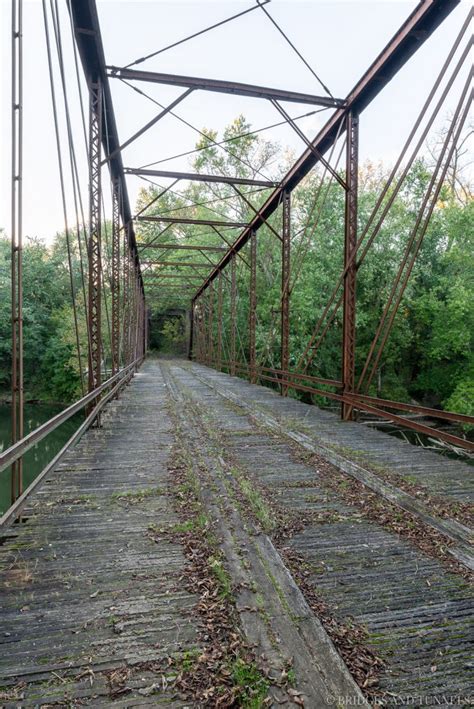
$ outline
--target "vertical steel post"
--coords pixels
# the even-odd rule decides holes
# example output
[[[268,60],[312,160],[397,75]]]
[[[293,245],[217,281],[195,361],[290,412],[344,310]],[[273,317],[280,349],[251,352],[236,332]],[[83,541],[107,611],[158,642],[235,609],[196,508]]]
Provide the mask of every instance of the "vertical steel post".
[[[111,286],[112,308],[112,374],[114,374],[120,369],[120,210],[121,204],[120,181],[114,178],[112,186],[112,210],[113,214],[112,227],[112,263]]]
[[[130,248],[130,243],[128,240],[127,251],[127,260],[128,284],[126,297],[127,305],[127,341],[126,345],[127,349],[127,362],[130,364],[133,360],[133,300],[134,294],[133,271],[133,266]]]
[[[137,357],[137,346],[138,312],[137,271],[137,267],[131,254],[132,289],[131,294],[132,300],[131,304],[132,310],[131,344],[131,361],[135,361]]]
[[[214,362],[213,340],[214,312],[214,295],[213,282],[211,282],[208,289],[209,293],[208,299],[209,299],[208,331],[208,361],[210,366],[213,366]]]
[[[11,198],[11,321],[12,343],[11,402],[12,444],[24,437],[23,348],[23,295],[22,272],[22,183],[23,161],[23,60],[22,21],[23,7],[22,0],[12,0],[12,89],[11,93],[12,105]],[[22,458],[12,464],[11,479],[11,500],[12,504],[23,492],[23,475]]]
[[[194,336],[195,304],[193,300],[191,300],[191,307],[189,315],[189,329],[188,352],[188,360],[193,360]]]
[[[89,115],[89,247],[88,251],[89,263],[89,328],[90,332],[88,386],[89,392],[101,384],[101,354],[102,350],[101,333],[101,139],[102,117],[102,89],[100,79],[91,82],[89,89],[90,100]]]
[[[129,256],[128,233],[129,227],[127,226],[124,230],[123,253],[122,259],[123,277],[122,314],[122,344],[123,360],[125,365],[129,364],[129,353],[128,346],[129,330],[128,326],[129,306]]]
[[[200,333],[201,337],[200,342],[201,358],[201,362],[204,363],[206,362],[207,352],[207,319],[206,296],[206,291],[201,295],[200,304]]]
[[[217,367],[220,371],[222,368],[222,333],[223,305],[223,284],[222,271],[219,271],[218,278],[218,301],[217,324]]]
[[[201,312],[200,301],[198,300],[195,305],[195,309],[196,341],[196,357],[197,361],[201,362]]]
[[[231,330],[230,335],[230,355],[231,359],[230,366],[230,374],[234,376],[236,373],[236,322],[237,318],[236,299],[237,293],[236,270],[236,256],[233,252],[231,259],[231,292],[230,315],[230,326]]]
[[[251,234],[250,243],[250,281],[249,304],[249,357],[250,379],[251,383],[256,383],[257,379],[256,370],[256,268],[257,246],[257,234],[254,229]]]
[[[151,311],[149,309],[146,305],[146,300],[145,305],[144,336],[144,352],[145,357],[149,348],[149,323],[151,315]]]
[[[345,218],[344,251],[344,268],[345,270],[353,254],[357,241],[357,209],[358,187],[358,134],[359,118],[353,112],[349,112],[346,119],[346,181]],[[352,392],[354,388],[355,368],[355,347],[356,283],[356,262],[354,258],[344,278],[343,305],[342,360],[342,373],[343,393]],[[341,409],[341,416],[343,420],[351,420],[353,416],[353,407],[349,404],[343,403]]]
[[[286,189],[283,194],[283,206],[282,240],[281,263],[281,355],[280,359],[282,372],[287,372],[289,367],[289,317],[290,295],[289,291],[290,271],[291,215],[291,193]],[[281,385],[281,395],[286,397],[288,389],[287,385]],[[287,375],[282,374],[283,378]]]

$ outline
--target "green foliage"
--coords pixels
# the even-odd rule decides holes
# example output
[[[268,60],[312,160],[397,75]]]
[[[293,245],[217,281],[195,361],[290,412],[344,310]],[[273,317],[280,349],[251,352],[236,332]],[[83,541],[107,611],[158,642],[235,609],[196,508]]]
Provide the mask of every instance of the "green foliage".
[[[180,350],[183,343],[184,335],[184,322],[182,317],[172,317],[165,320],[160,331],[161,338],[160,339],[160,351],[167,353],[174,353]]]
[[[457,385],[451,395],[444,403],[446,409],[462,414],[470,416],[474,416],[474,370],[471,370],[469,378],[462,379]],[[474,429],[468,423],[462,426],[466,432]]]
[[[27,239],[23,251],[23,315],[25,396],[65,402],[75,399],[80,392],[80,381],[75,341],[67,259],[63,251],[64,242],[59,235],[51,249],[37,239]],[[11,365],[11,268],[10,242],[4,234],[0,234],[0,388],[7,391],[10,387]]]
[[[260,671],[255,663],[248,662],[238,657],[233,663],[231,668],[232,676],[235,685],[240,688],[241,692],[239,699],[242,706],[248,709],[260,709],[266,705],[266,701],[270,685],[269,682]]]
[[[471,187],[449,178],[443,187],[433,213],[368,392],[383,397],[445,407],[463,413],[472,412],[474,369],[474,206]],[[72,400],[81,390],[71,301],[66,236],[58,233],[51,248],[29,239],[24,248],[24,281],[25,383],[28,394],[51,399]],[[321,167],[315,168],[292,193],[292,210],[290,367],[298,365],[342,271],[344,231],[344,193],[338,184],[323,176]],[[357,271],[356,354],[358,379],[404,255],[413,251],[411,243],[417,213],[432,175],[430,163],[420,158],[411,168],[400,192],[394,198],[375,240]],[[249,135],[253,127],[240,115],[220,134],[208,128],[196,147],[202,148],[189,168],[198,172],[280,180],[291,164],[293,156],[286,155],[279,163],[280,146],[257,134]],[[258,230],[256,340],[260,365],[278,368],[280,332],[281,243],[272,230],[281,231],[281,208]],[[240,187],[247,200],[242,200],[229,184],[191,182],[178,190],[170,189],[150,206],[148,214],[173,214],[188,218],[249,222],[271,190]],[[195,285],[196,271],[187,266],[179,287],[163,285],[152,312],[151,343],[163,352],[184,351],[185,317]],[[11,332],[10,315],[10,244],[0,229],[0,388],[6,390],[10,383]],[[306,373],[312,376],[339,380],[341,372],[342,307],[338,308],[325,330]],[[359,169],[359,236],[371,233],[370,215],[388,175],[384,166],[368,162]],[[233,229],[210,230],[191,225],[172,224],[158,240],[167,244],[225,247],[239,234]],[[236,257],[238,304],[237,312],[238,360],[248,360],[249,275],[249,244]],[[230,304],[230,269],[224,269],[222,283],[223,358],[229,360]],[[213,297],[213,342],[217,342],[218,280],[211,293],[209,288],[195,310],[198,323],[206,323]],[[83,306],[80,262],[77,246],[72,246],[72,276],[79,311]],[[218,253],[175,251],[172,261],[217,262]],[[162,228],[153,222],[139,222],[137,242],[157,240]],[[138,211],[158,196],[157,188],[151,186],[141,191],[137,206]],[[321,384],[313,402],[325,405],[332,387]],[[87,335],[82,311],[79,336],[82,352],[87,353]],[[174,275],[179,267],[159,265],[146,272]],[[104,239],[105,273],[110,257],[110,240]],[[312,400],[308,393],[299,393],[306,401]],[[228,141],[219,149],[214,141]],[[105,238],[110,228],[106,223]]]
[[[414,400],[433,406],[444,406],[462,412],[469,409],[472,392],[474,357],[474,205],[469,188],[462,188],[463,202],[448,180],[443,186],[377,367],[374,371],[368,393],[402,401]],[[342,270],[344,237],[344,193],[338,184],[322,178],[321,168],[314,169],[292,194],[292,275],[290,344],[291,368],[298,364]],[[397,271],[405,253],[412,253],[411,239],[415,234],[416,217],[433,172],[425,159],[416,160],[399,193],[395,196],[373,243],[357,272],[356,353],[358,379],[392,290]],[[278,146],[257,135],[248,135],[252,128],[241,115],[220,135],[209,129],[196,147],[203,148],[191,166],[196,172],[280,179],[291,161],[276,163]],[[259,360],[263,366],[279,368],[279,342],[281,243],[265,224],[258,229],[256,341]],[[237,198],[231,186],[191,183],[177,195],[170,190],[152,206],[159,213],[175,212],[187,217],[249,221],[269,192],[263,190],[254,195],[245,187],[247,203]],[[312,376],[340,380],[341,364],[342,307],[336,312],[307,371]],[[389,172],[382,166],[367,162],[359,170],[359,235],[371,232],[371,213]],[[237,259],[237,302],[238,360],[248,360],[249,270],[249,244]],[[192,226],[174,225],[167,231],[166,242],[221,246],[235,238],[235,233],[220,228],[221,235]],[[229,359],[230,303],[230,271],[225,269],[222,287],[224,359]],[[189,304],[188,294],[179,292],[160,299],[160,313],[179,304],[184,308]],[[211,297],[209,289],[197,305],[197,321],[205,324]],[[152,240],[159,231],[153,223],[141,223],[138,239]],[[213,282],[213,340],[217,342],[217,281]],[[281,209],[270,216],[269,224],[278,232],[281,228]],[[139,207],[157,195],[153,187],[142,192]],[[161,330],[168,340],[175,338],[174,325],[168,324]],[[315,403],[325,405],[331,402],[323,393],[311,397]],[[228,139],[223,152],[213,141]],[[333,387],[320,384],[320,391],[333,391]],[[310,394],[301,393],[296,395],[310,401]]]

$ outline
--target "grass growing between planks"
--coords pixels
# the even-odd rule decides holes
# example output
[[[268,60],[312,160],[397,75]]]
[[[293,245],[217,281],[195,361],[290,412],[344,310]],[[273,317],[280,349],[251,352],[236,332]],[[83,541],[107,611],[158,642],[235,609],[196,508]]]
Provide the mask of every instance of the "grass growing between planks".
[[[270,507],[260,492],[250,480],[239,473],[234,468],[232,472],[237,479],[242,492],[250,506],[252,512],[254,516],[260,524],[263,530],[268,534],[275,530],[277,523]]]
[[[133,491],[120,491],[112,493],[112,500],[129,504],[138,504],[148,498],[155,496],[163,495],[164,493],[161,488],[146,488]]]
[[[177,523],[165,528],[149,527],[148,536],[157,541],[164,538],[179,542],[183,548],[187,561],[183,583],[185,588],[197,597],[195,609],[199,619],[199,629],[197,645],[169,658],[170,670],[176,673],[172,685],[186,700],[194,702],[201,707],[236,706],[259,709],[268,705],[269,682],[256,665],[254,655],[246,645],[240,631],[231,579],[200,498],[200,482],[195,473],[193,462],[182,450],[173,449],[168,467],[173,482],[169,492],[179,519]],[[176,426],[179,439],[179,425],[177,421]]]

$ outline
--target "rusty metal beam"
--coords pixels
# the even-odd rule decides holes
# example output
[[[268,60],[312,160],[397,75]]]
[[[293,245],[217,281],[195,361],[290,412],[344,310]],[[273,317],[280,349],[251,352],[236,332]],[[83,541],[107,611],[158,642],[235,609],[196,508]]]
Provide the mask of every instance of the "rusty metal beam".
[[[250,379],[251,383],[256,383],[257,379],[256,372],[256,311],[257,301],[256,290],[257,268],[257,233],[254,231],[251,236],[250,245],[250,278],[249,301],[249,365]]]
[[[350,110],[360,114],[390,81],[413,54],[417,51],[436,28],[461,0],[422,0],[409,16],[347,96],[344,106],[335,111],[311,143],[311,148],[306,149],[282,180],[280,186],[275,189],[249,225],[240,235],[196,293],[196,298],[230,261],[233,253],[240,251],[251,237],[252,230],[259,228],[281,204],[282,195],[285,190],[292,191],[319,161],[314,151],[324,156],[336,139],[341,121]]]
[[[208,297],[209,301],[208,312],[208,362],[212,365],[214,357],[213,347],[214,343],[213,338],[214,314],[214,291],[213,284],[211,283],[208,290]]]
[[[290,297],[290,259],[291,237],[291,192],[285,191],[283,195],[283,204],[281,263],[281,353],[280,357],[281,367],[282,371],[287,371],[289,367],[289,333],[290,323],[289,319]],[[281,391],[282,396],[286,396],[288,391],[288,387],[282,384]]]
[[[180,250],[201,251],[214,252],[218,253],[227,252],[227,248],[223,247],[200,246],[194,245],[189,245],[161,244],[146,244],[144,245],[140,245],[140,251],[145,248],[149,248],[173,250]]]
[[[89,263],[88,276],[89,280],[88,287],[89,356],[88,381],[88,392],[92,391],[101,385],[101,362],[102,348],[101,325],[101,225],[102,192],[101,185],[102,101],[102,85],[99,78],[89,86],[89,97],[90,101],[89,110],[89,240],[88,249]]]
[[[190,279],[195,280],[201,280],[201,277],[197,275],[176,273],[168,274],[149,273],[144,280],[145,284],[150,282],[167,278],[175,278],[179,280],[181,279],[190,280]]]
[[[355,349],[356,327],[355,321],[356,309],[356,263],[353,256],[357,243],[357,221],[358,181],[358,129],[359,123],[358,116],[352,111],[347,114],[346,125],[346,180],[347,188],[345,196],[344,266],[346,271],[343,284],[343,321],[342,344],[342,372],[343,394],[352,393],[354,389],[355,367]],[[352,406],[344,401],[341,406],[341,413],[343,420],[352,420]]]
[[[250,179],[237,177],[181,172],[135,168],[125,168],[125,173],[129,175],[169,178],[180,180],[196,181],[209,183],[232,184],[236,184],[252,186],[267,187],[276,187],[279,183],[275,181],[269,181]]]
[[[23,0],[13,0],[11,7],[11,55],[12,59],[11,98],[12,137],[11,144],[11,429],[12,445],[24,437],[24,392],[23,359],[23,231],[22,227],[23,213],[23,78]],[[23,493],[23,461],[21,457],[13,461],[11,471],[11,504]]]
[[[106,65],[99,20],[97,11],[96,0],[68,0],[68,6],[71,17],[75,38],[86,79],[89,85],[99,76],[102,85],[103,95],[102,125],[101,129],[104,154],[109,158],[109,168],[111,175],[111,179],[119,179],[121,187],[121,216],[123,225],[129,225],[126,231],[128,246],[131,250],[136,264],[139,265],[139,261],[132,221],[132,215],[121,155],[117,149],[120,145],[110,87],[106,72]],[[115,157],[110,157],[113,152]]]
[[[144,216],[143,216],[139,216],[138,221],[158,222],[173,224],[185,224],[198,225],[227,227],[231,228],[233,227],[238,228],[247,227],[247,223],[235,222],[230,222],[215,220],[205,220],[185,218],[175,217]]]
[[[344,104],[343,100],[325,96],[321,96],[274,88],[265,87],[235,82],[176,75],[108,66],[107,73],[109,77],[132,81],[141,81],[183,87],[187,87],[191,89],[208,91],[262,99],[275,99],[290,102],[336,108]]]
[[[103,165],[107,163],[147,131],[170,112],[174,108],[186,98],[188,97],[193,90],[188,90],[178,97],[155,116],[123,143],[114,149],[110,155],[105,158],[102,162]]]
[[[188,360],[193,360],[194,338],[194,332],[195,310],[195,305],[191,303],[191,308],[189,312],[189,330],[188,353]]]
[[[223,327],[222,329],[223,321],[223,275],[221,271],[218,278],[218,301],[217,324],[217,365],[218,369],[222,369],[222,353]]]
[[[120,182],[117,178],[112,181],[112,210],[113,214],[112,223],[112,264],[111,287],[112,311],[112,340],[111,344],[112,352],[112,374],[116,374],[120,367],[120,261]]]
[[[231,292],[230,315],[230,325],[231,329],[230,336],[230,351],[231,361],[230,374],[234,376],[236,372],[235,366],[236,356],[236,322],[237,318],[236,301],[237,294],[236,271],[236,257],[233,253],[231,260]]]
[[[272,103],[288,124],[309,148],[313,153],[316,158],[326,169],[341,186],[344,189],[348,189],[345,183],[329,163],[313,145],[301,129],[277,101],[272,101]]]
[[[142,264],[147,265],[175,266],[186,266],[196,268],[204,268],[209,269],[209,263],[201,263],[181,261],[172,261],[150,260],[142,260]]]

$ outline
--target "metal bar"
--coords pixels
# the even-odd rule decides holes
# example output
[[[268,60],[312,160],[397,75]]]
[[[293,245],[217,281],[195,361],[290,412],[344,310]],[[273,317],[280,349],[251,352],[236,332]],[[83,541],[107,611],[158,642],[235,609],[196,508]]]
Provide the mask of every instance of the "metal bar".
[[[129,360],[128,342],[129,340],[129,255],[128,226],[125,227],[124,234],[122,263],[123,273],[123,287],[122,310],[122,345],[123,359],[125,364],[128,364]]]
[[[355,393],[353,394],[345,394],[346,398],[351,398],[355,400],[385,408],[424,414],[429,417],[441,419],[470,425],[474,425],[474,416],[470,416],[442,410],[390,400]]]
[[[140,251],[143,249],[150,248],[170,250],[188,250],[197,251],[220,252],[225,252],[228,250],[224,247],[200,246],[195,245],[169,244],[152,244],[148,244],[140,245]]]
[[[228,245],[229,249],[232,249],[232,242],[227,239],[215,226],[212,226],[213,231]],[[243,254],[238,253],[237,254],[241,261],[247,265],[249,268],[249,265],[247,261],[244,256],[241,255]]]
[[[162,279],[175,278],[179,280],[183,279],[186,280],[201,280],[201,277],[196,275],[191,274],[177,273],[165,274],[151,273],[146,275],[145,284],[152,282],[156,282]]]
[[[260,379],[274,382],[280,385],[284,384],[297,390],[317,394],[341,402],[346,400],[356,408],[373,414],[407,428],[410,428],[433,438],[437,438],[470,451],[474,451],[474,443],[462,438],[438,430],[412,420],[404,418],[369,405],[360,401],[356,403],[352,395],[349,395],[347,400],[345,396],[324,390],[299,384],[262,374],[259,374]],[[244,371],[248,371],[242,366],[237,367]]]
[[[119,153],[120,153],[133,142],[137,139],[171,111],[189,95],[193,89],[189,89],[182,94],[166,107],[122,144],[115,149],[110,155],[105,158],[102,164],[106,164]]]
[[[154,197],[137,212],[133,217],[135,220],[147,210],[151,206],[156,202],[162,197],[177,184],[178,180],[176,180],[165,188]]]
[[[102,90],[100,79],[89,85],[90,102],[89,113],[89,246],[88,250],[89,260],[89,283],[88,312],[90,337],[89,348],[88,392],[96,389],[101,384],[101,349],[102,345],[101,330],[101,168]]]
[[[212,226],[228,227],[231,228],[233,227],[238,228],[246,227],[247,223],[233,222],[228,222],[216,220],[205,220],[168,217],[148,216],[140,216],[137,221],[162,222],[172,224],[186,224]]]
[[[125,80],[134,80],[169,85],[185,87],[193,89],[265,99],[277,99],[283,101],[337,108],[344,104],[344,100],[303,93],[222,80],[209,79],[129,69],[112,66],[107,66],[107,73],[109,77]]]
[[[131,175],[169,178],[210,183],[231,184],[235,184],[264,187],[276,187],[279,182],[250,179],[237,177],[230,177],[215,175],[181,172],[136,168],[125,168],[125,173]]]
[[[236,258],[234,253],[231,260],[231,290],[230,319],[230,325],[231,329],[230,336],[230,343],[231,365],[230,373],[233,377],[235,374],[236,348],[236,320],[237,316],[236,305],[237,285],[236,280]]]
[[[303,141],[313,153],[316,158],[336,180],[344,189],[347,189],[347,185],[329,163],[312,144],[301,129],[277,101],[272,101],[272,103],[282,116],[284,117],[288,124]]]
[[[265,371],[278,374],[282,374],[289,378],[303,379],[317,383],[321,383],[329,385],[338,388],[342,388],[342,382],[337,380],[329,379],[305,374],[307,373],[299,373],[291,371],[284,371],[280,369],[261,366],[259,368],[260,371]]]
[[[256,374],[256,318],[257,296],[256,292],[257,250],[257,233],[254,231],[251,236],[250,245],[250,279],[249,302],[249,363],[250,379],[251,383],[256,383],[257,379]]]
[[[289,369],[289,316],[290,294],[289,290],[290,272],[291,223],[291,192],[285,191],[283,195],[283,214],[282,237],[281,264],[281,354],[280,358],[281,364],[281,369],[285,371]],[[288,387],[282,386],[281,393],[283,397],[287,395]]]
[[[147,293],[153,294],[158,292],[159,293],[163,293],[170,292],[176,290],[182,292],[186,291],[186,288],[192,289],[194,286],[190,284],[168,284],[164,283],[164,284],[157,283],[155,284],[146,284]]]
[[[143,245],[140,244],[139,248],[138,246],[138,253],[140,254],[144,248],[161,248],[160,244],[159,243],[155,243],[160,236],[161,236],[172,227],[172,224],[168,224],[165,228],[160,231],[152,240],[150,243]]]
[[[188,351],[188,360],[193,360],[194,338],[194,330],[195,310],[195,306],[192,301],[190,312],[189,332]]]
[[[217,324],[217,366],[220,370],[222,366],[222,337],[223,333],[222,330],[223,322],[222,324],[223,314],[223,277],[221,272],[218,278],[218,301]]]
[[[125,68],[141,63],[160,54],[208,32],[256,10],[258,6],[254,6],[235,14],[194,33],[186,37],[147,55],[127,64]],[[264,0],[258,3],[261,7],[266,4],[271,0]]]
[[[356,304],[356,263],[353,255],[357,245],[358,157],[358,129],[359,123],[358,116],[352,111],[347,114],[346,125],[346,180],[347,188],[345,196],[344,264],[345,274],[343,285],[343,321],[342,344],[342,370],[343,394],[354,392],[355,376],[355,350],[356,328],[355,324]],[[344,401],[341,410],[342,419],[346,421],[352,419],[352,407]],[[350,262],[350,267],[345,269]]]
[[[11,45],[12,68],[11,77],[11,115],[12,137],[11,162],[11,325],[12,347],[11,392],[11,435],[13,444],[24,436],[23,350],[23,319],[22,236],[22,217],[23,213],[22,202],[23,146],[23,44],[22,33],[23,5],[22,0],[12,0]],[[23,484],[23,463],[21,457],[13,463],[11,474],[11,500],[12,504],[22,494]]]
[[[234,189],[237,193],[244,201],[247,205],[254,213],[257,217],[261,217],[265,226],[269,228],[276,237],[280,240],[282,240],[281,235],[273,227],[262,215],[260,211],[248,200],[244,194],[233,185]]]
[[[153,260],[155,261],[149,260],[142,260],[142,264],[147,265],[175,266],[186,266],[196,268],[204,268],[209,269],[209,264],[205,263],[201,263],[182,261],[169,261]]]
[[[213,350],[213,340],[214,300],[214,295],[213,284],[211,283],[208,290],[209,305],[208,320],[208,357],[209,363],[212,363],[214,355]]]
[[[422,0],[417,6],[348,95],[343,107],[334,112],[312,142],[312,146],[323,156],[331,146],[339,133],[340,122],[348,111],[353,110],[359,115],[389,82],[406,62],[423,44],[430,35],[449,13],[459,4],[460,0]],[[230,261],[233,253],[241,250],[250,238],[252,230],[257,229],[280,205],[283,191],[287,190],[292,191],[304,178],[319,160],[308,147],[282,180],[280,186],[274,190],[260,210],[260,216],[256,216],[234,243],[232,247],[224,256],[196,293],[196,298]]]
[[[120,366],[120,180],[114,179],[112,183],[112,209],[113,213],[112,226],[112,268],[111,285],[112,307],[112,373],[115,374],[118,370]]]

